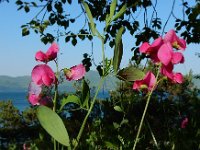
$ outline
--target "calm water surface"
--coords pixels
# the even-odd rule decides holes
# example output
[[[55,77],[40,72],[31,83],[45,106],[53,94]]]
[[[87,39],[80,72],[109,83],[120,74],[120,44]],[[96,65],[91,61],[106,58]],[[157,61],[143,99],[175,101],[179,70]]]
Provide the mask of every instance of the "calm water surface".
[[[26,97],[27,95],[27,93],[25,92],[0,92],[0,101],[5,100],[5,101],[10,100],[12,101],[14,106],[18,108],[18,109],[22,111],[27,107],[29,107],[29,104]]]
[[[13,102],[14,106],[18,108],[21,111],[23,111],[25,108],[30,106],[28,101],[27,98],[27,93],[25,92],[0,92],[0,101],[7,100],[11,100]],[[98,98],[103,99],[109,98],[109,93],[106,91],[102,92],[101,91],[98,95]],[[92,96],[94,95],[92,94],[91,94]]]

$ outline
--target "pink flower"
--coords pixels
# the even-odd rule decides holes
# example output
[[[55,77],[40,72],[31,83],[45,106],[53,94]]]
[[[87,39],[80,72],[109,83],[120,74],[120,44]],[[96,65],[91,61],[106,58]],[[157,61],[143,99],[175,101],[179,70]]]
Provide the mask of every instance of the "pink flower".
[[[28,98],[29,102],[33,105],[39,105],[39,102],[41,98],[40,95],[30,94],[29,94]]]
[[[47,51],[46,53],[42,52],[43,51],[38,51],[35,56],[35,59],[38,61],[46,63],[50,61],[55,59],[57,56],[57,52],[58,54],[59,49],[58,45],[55,43],[53,43]]]
[[[39,95],[42,91],[42,86],[40,85],[38,85],[33,82],[32,82],[29,84],[28,91],[29,94]]]
[[[39,102],[39,105],[42,105],[47,106],[51,108],[53,107],[53,103],[51,98],[47,96],[43,97],[42,97]]]
[[[83,64],[79,64],[79,65],[74,66],[69,69],[65,69],[64,72],[65,75],[67,80],[71,81],[72,80],[78,80],[82,78],[85,74],[86,72],[85,68]]]
[[[162,64],[167,65],[170,63],[175,64],[182,63],[184,62],[184,58],[182,54],[183,53],[178,52],[174,52],[172,47],[170,43],[168,42],[169,43],[164,43],[159,49],[157,54],[158,58]]]
[[[173,80],[175,83],[179,83],[179,84],[183,83],[183,81],[184,79],[182,74],[180,73],[174,73],[173,76]]]
[[[168,66],[162,65],[161,69],[161,73],[165,76],[172,81],[172,82],[181,84],[183,81],[183,75],[180,73],[174,73],[173,70],[174,67],[172,63],[170,63],[167,65]]]
[[[42,91],[42,87],[41,86],[36,84],[33,82],[32,81],[29,85],[28,92],[29,93],[28,98],[29,102],[33,105],[38,105],[39,104],[40,96],[40,95]]]
[[[186,46],[186,41],[183,39],[179,38],[176,34],[174,30],[169,30],[171,31],[168,31],[164,38],[164,41],[167,42],[171,43],[174,48],[181,50],[185,50]]]
[[[184,119],[181,123],[181,127],[182,129],[186,128],[187,124],[188,126],[189,119],[187,117],[185,118]]]
[[[28,145],[25,143],[23,145],[23,150],[31,150],[30,146],[26,146]]]
[[[29,93],[28,98],[29,102],[33,105],[43,105],[51,107],[53,104],[51,98],[47,96],[43,95],[42,90],[42,86],[40,85],[38,85],[33,82],[32,81],[29,85],[28,92]]]
[[[156,39],[152,44],[151,46],[149,43],[145,42],[140,46],[139,51],[142,53],[148,54],[154,63],[160,62],[157,56],[158,51],[161,46],[162,46],[163,42],[162,37],[160,37]]]
[[[54,73],[50,67],[48,65],[44,64],[40,64],[40,65],[35,66],[32,71],[32,81],[36,83],[34,84],[40,85],[44,85],[49,86],[53,83],[55,82],[56,78]]]
[[[151,91],[153,87],[154,87],[156,83],[156,79],[153,73],[149,71],[149,73],[148,71],[146,75],[145,75],[144,79],[135,81],[133,85],[133,89],[135,90],[146,89],[149,91]]]

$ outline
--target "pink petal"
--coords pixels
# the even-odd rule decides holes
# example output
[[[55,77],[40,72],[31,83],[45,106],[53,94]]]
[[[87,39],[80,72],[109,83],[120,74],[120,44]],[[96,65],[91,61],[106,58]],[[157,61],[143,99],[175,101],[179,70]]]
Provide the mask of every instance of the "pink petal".
[[[184,128],[182,129],[186,128],[187,124],[188,126],[189,119],[186,117],[181,123],[181,128]]]
[[[45,97],[43,97],[39,102],[40,105],[48,106],[49,107],[53,107],[53,103],[51,98],[47,96]]]
[[[138,80],[134,82],[133,87],[134,90],[139,90],[142,83],[142,80]]]
[[[171,30],[167,32],[164,38],[164,41],[167,43],[168,42],[172,44],[176,41],[177,37],[175,31],[173,30]]]
[[[179,38],[178,43],[180,51],[181,50],[185,50],[186,48],[186,41],[183,39]]]
[[[38,65],[33,68],[32,73],[32,81],[36,83],[37,85],[41,85],[45,84],[43,85],[50,86],[53,82],[54,84],[55,78],[55,77],[54,73],[51,68],[48,65],[44,64],[40,64],[42,65]]]
[[[148,71],[143,80],[146,85],[147,85],[149,90],[151,90],[156,83],[156,79],[153,73],[149,71]]]
[[[53,43],[47,51],[46,54],[48,58],[49,61],[55,59],[57,56],[57,52],[58,54],[59,49],[58,45],[55,43]]]
[[[29,95],[30,94],[35,94],[33,95],[39,96],[42,91],[42,87],[38,85],[33,82],[32,81],[29,85],[28,90]]]
[[[163,44],[163,40],[162,37],[160,37],[156,39],[155,40],[152,44],[151,47],[155,49],[159,49],[162,44]]]
[[[30,94],[28,98],[29,102],[33,105],[38,105],[39,103],[40,97],[36,95],[32,94]]]
[[[145,76],[143,80],[138,80],[134,82],[133,87],[134,90],[138,90],[142,88],[143,85],[147,87],[148,89],[147,88],[148,91],[152,90],[152,89],[156,83],[156,79],[153,73],[149,71]]]
[[[161,73],[165,76],[172,80],[173,78],[173,69],[174,67],[172,63],[170,63],[166,66],[164,65],[162,65],[161,69]]]
[[[35,56],[36,61],[45,62],[47,62],[47,58],[46,54],[41,51],[38,51]]]
[[[164,44],[159,48],[158,53],[158,57],[161,62],[165,65],[167,66],[171,61],[172,57],[173,51],[172,47],[170,43],[166,43]]]
[[[78,80],[82,78],[85,74],[86,72],[85,68],[83,64],[78,64],[80,65],[74,66],[70,68],[71,72],[70,72],[66,74],[65,74],[67,79],[70,81],[71,80]]]
[[[173,78],[174,82],[180,83],[179,84],[183,83],[183,75],[180,73],[175,73],[174,76],[174,80]]]
[[[174,64],[183,63],[184,61],[184,57],[182,53],[178,52],[174,52],[172,56],[172,63]]]
[[[145,42],[139,47],[139,51],[142,53],[145,53],[146,54],[150,52],[151,51],[151,47],[149,43]]]
[[[39,85],[43,85],[42,84],[41,72],[40,65],[38,65],[34,67],[31,74],[32,74],[31,77],[32,75],[32,80],[35,84]]]
[[[43,84],[47,86],[51,86],[52,82],[53,84],[53,79],[49,76],[47,75],[49,74],[44,74],[42,77]]]
[[[152,52],[150,55],[150,57],[154,64],[155,63],[159,63],[160,61],[157,55],[157,52]]]

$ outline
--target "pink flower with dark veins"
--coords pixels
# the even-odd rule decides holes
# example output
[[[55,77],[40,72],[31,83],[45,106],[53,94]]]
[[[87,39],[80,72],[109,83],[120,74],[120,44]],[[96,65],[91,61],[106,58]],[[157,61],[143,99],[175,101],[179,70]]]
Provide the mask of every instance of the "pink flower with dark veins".
[[[147,91],[151,91],[153,87],[154,87],[156,83],[156,79],[154,75],[150,70],[148,73],[147,71],[147,73],[144,78],[145,79],[140,80],[136,80],[133,85],[133,88],[134,90],[147,89]]]
[[[85,66],[83,64],[79,64],[79,65],[74,66],[69,69],[64,69],[64,73],[66,77],[66,79],[70,81],[73,80],[78,80],[82,78],[83,78],[84,74],[85,76],[86,71]]]
[[[50,61],[55,59],[57,56],[57,52],[58,54],[59,49],[58,45],[55,43],[53,43],[47,51],[46,53],[42,52],[43,51],[38,51],[35,56],[35,59],[38,61],[46,63]]]
[[[41,85],[51,86],[51,84],[55,82],[56,78],[54,73],[50,67],[48,65],[44,64],[40,64],[40,65],[35,66],[32,71],[32,81],[36,83],[34,84]]]

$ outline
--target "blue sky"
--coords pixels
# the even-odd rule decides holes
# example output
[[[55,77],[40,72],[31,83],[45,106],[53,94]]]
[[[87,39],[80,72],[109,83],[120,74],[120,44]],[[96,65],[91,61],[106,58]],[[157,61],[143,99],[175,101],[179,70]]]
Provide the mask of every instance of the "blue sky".
[[[0,75],[19,76],[26,75],[30,75],[33,67],[39,63],[34,60],[35,53],[39,50],[43,50],[46,51],[50,45],[45,45],[40,42],[39,36],[33,33],[28,36],[24,37],[21,36],[21,30],[20,26],[26,23],[32,19],[36,13],[36,11],[27,14],[22,11],[17,11],[17,7],[12,0],[9,4],[5,2],[0,4],[0,41],[1,45],[0,50]],[[82,54],[86,52],[91,53],[91,42],[88,41],[78,42],[77,46],[73,47],[70,43],[65,43],[63,39],[60,39],[59,45],[60,47],[59,60],[59,64],[60,68],[66,67],[70,67],[80,63],[82,59]],[[184,54],[185,58],[185,63],[177,66],[176,70],[186,74],[187,74],[191,68],[195,74],[200,73],[199,64],[200,66],[200,60],[195,54],[196,52],[200,52],[200,45],[189,44]],[[124,50],[124,54],[122,62],[122,67],[128,64],[129,60],[133,54],[130,50],[134,45],[134,38],[127,34],[123,35]],[[157,8],[159,17],[166,20],[169,14],[172,2],[172,0],[170,0],[162,3],[158,3]],[[101,60],[101,56],[100,41],[94,37],[94,59],[97,64]],[[77,16],[79,14],[80,6],[77,10],[77,4],[76,4],[68,10],[71,11],[73,16]],[[180,16],[182,7],[181,6],[181,1],[176,3],[175,11],[175,15]],[[79,27],[83,23],[83,19],[80,18],[74,26],[73,30]],[[112,56],[113,50],[106,46],[106,53],[109,58]],[[173,27],[173,20],[172,18],[164,31],[167,31]],[[138,19],[142,21],[143,13],[138,12]],[[102,29],[102,25],[98,24],[100,30]],[[54,64],[50,63],[50,64],[54,69]],[[54,31],[54,29],[51,30]]]

